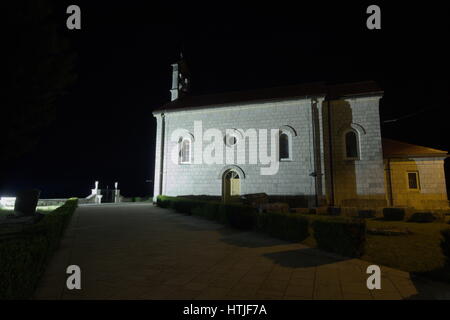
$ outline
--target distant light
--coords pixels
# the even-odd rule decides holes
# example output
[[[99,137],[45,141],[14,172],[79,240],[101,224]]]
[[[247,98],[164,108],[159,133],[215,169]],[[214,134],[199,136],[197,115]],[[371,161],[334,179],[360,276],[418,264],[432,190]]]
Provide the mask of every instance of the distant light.
[[[14,207],[15,203],[16,197],[0,197],[0,207]]]

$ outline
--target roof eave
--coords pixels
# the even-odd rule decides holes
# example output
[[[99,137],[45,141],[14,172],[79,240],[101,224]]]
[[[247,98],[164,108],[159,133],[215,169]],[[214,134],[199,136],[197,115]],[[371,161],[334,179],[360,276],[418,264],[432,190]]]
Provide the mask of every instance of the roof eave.
[[[441,154],[437,153],[434,153],[430,154],[417,154],[397,155],[394,154],[390,155],[383,155],[383,158],[386,159],[397,159],[416,158],[446,158],[450,157],[447,153],[443,153]]]
[[[347,94],[343,95],[339,95],[339,97],[344,98],[356,98],[375,97],[379,97],[379,98],[383,97],[384,93],[384,91],[373,91],[375,92],[363,93]]]
[[[184,107],[176,108],[170,109],[172,108],[161,109],[153,111],[153,115],[158,114],[164,113],[186,111],[190,111],[206,109],[213,109],[227,107],[240,106],[244,106],[263,102],[266,103],[275,102],[288,101],[301,100],[311,98],[321,98],[325,100],[326,94],[322,93],[324,94],[306,95],[294,96],[282,98],[263,99],[259,99],[251,100],[240,102],[234,102],[218,104],[207,105],[191,107]]]

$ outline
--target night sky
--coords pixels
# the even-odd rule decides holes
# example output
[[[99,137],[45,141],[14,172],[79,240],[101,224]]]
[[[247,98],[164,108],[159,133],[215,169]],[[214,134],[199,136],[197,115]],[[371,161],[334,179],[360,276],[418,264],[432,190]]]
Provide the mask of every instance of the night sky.
[[[151,1],[94,1],[55,1],[55,10],[59,14],[62,34],[69,38],[78,57],[76,62],[77,80],[57,102],[58,114],[56,121],[40,133],[41,138],[37,147],[8,164],[8,170],[1,178],[0,195],[12,194],[20,188],[35,187],[42,189],[41,197],[88,196],[95,180],[99,180],[101,187],[112,187],[117,180],[124,196],[140,196],[152,194],[153,184],[145,181],[153,178],[156,123],[151,112],[170,100],[171,70],[170,64],[176,61],[182,48],[191,72],[192,94],[223,92],[320,81],[334,82],[376,80],[385,92],[380,108],[382,121],[399,118],[396,122],[382,124],[382,136],[450,151],[446,112],[450,105],[450,95],[448,34],[449,24],[444,8],[425,4],[394,7],[378,2],[382,12],[382,30],[366,29],[366,8],[371,2],[356,4],[317,3],[313,6],[299,3],[294,6],[265,7],[261,4],[246,7],[230,3],[222,7],[180,6],[163,7]],[[79,4],[82,14],[82,30],[65,30],[66,7],[70,4]],[[447,177],[450,170],[446,160]]]

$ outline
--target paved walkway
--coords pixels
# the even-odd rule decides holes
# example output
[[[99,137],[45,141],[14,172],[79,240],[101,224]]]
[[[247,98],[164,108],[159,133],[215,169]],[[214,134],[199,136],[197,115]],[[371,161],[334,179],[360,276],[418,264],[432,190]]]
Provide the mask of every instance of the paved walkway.
[[[408,273],[382,267],[382,290],[368,290],[366,286],[366,269],[369,263],[356,259],[346,259],[298,244],[285,242],[256,233],[239,231],[202,219],[183,215],[148,204],[122,204],[118,205],[80,206],[75,213],[60,247],[52,260],[36,293],[36,299],[398,299],[409,298],[450,299],[450,286],[411,278]],[[67,266],[74,264],[80,266],[82,274],[82,289],[69,291],[65,287]]]

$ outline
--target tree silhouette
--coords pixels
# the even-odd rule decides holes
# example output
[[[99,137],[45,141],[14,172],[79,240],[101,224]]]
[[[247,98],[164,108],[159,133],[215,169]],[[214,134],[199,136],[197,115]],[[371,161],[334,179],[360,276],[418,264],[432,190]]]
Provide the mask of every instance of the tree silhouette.
[[[4,65],[1,71],[6,78],[5,86],[1,92],[1,102],[2,107],[0,129],[0,162],[10,161],[33,149],[39,139],[40,132],[56,118],[56,102],[58,97],[65,93],[69,85],[73,83],[76,78],[74,65],[75,59],[75,53],[70,49],[68,38],[64,33],[65,21],[65,12],[56,12],[60,15],[55,14],[55,9],[50,1],[46,0],[34,1],[10,1],[6,13],[2,18],[6,23],[6,35],[3,41],[2,52],[7,55],[2,60]]]

